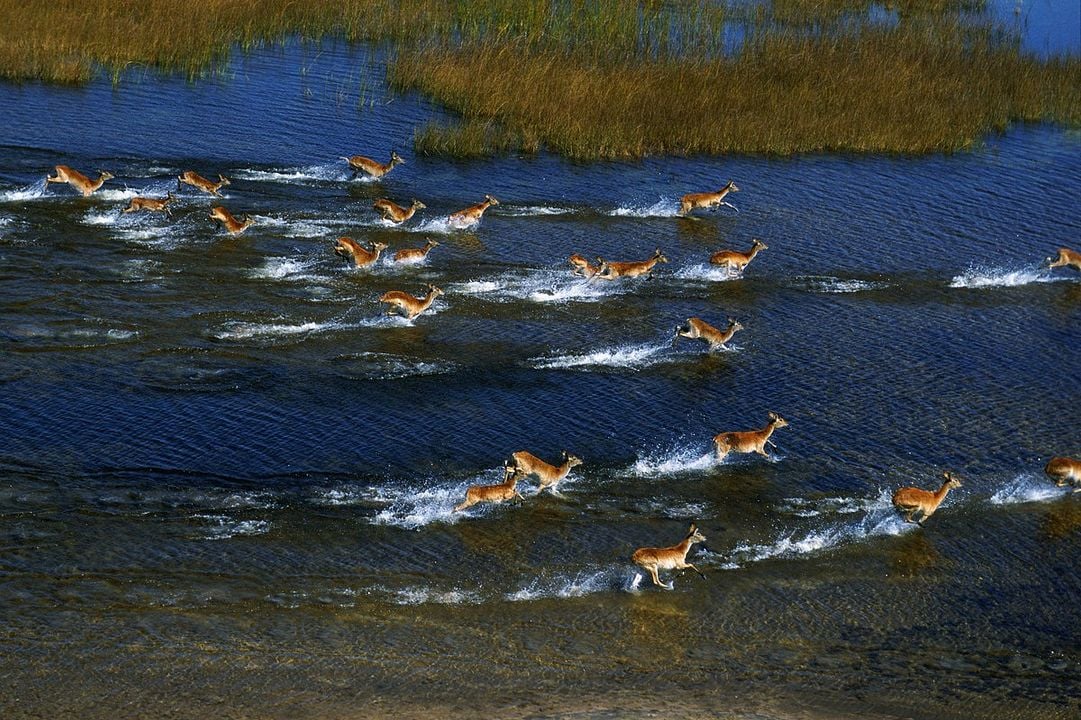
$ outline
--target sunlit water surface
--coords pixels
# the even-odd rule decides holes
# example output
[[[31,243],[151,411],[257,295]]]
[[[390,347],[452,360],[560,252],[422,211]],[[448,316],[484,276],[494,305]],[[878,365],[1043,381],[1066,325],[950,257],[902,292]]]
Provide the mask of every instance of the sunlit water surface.
[[[151,77],[78,89],[0,86],[4,146],[0,164],[0,639],[0,716],[103,717],[442,715],[675,712],[756,712],[779,718],[801,710],[908,717],[1076,717],[1081,710],[1078,552],[1081,548],[1081,499],[1048,483],[1040,468],[1051,454],[1081,454],[1081,275],[1040,266],[1046,256],[1081,239],[1081,138],[1053,127],[1016,127],[973,152],[949,157],[690,158],[577,166],[549,156],[460,163],[412,156],[412,127],[443,114],[420,98],[385,95],[379,59],[328,43],[262,50],[237,60],[225,78],[193,84]],[[552,496],[525,482],[525,502],[450,512],[470,484],[498,482],[508,453],[523,448],[554,461],[564,449],[585,459]],[[228,237],[206,217],[213,200],[184,187],[170,216],[121,213],[131,196],[176,191],[175,175],[188,168],[233,178],[220,203],[257,221],[241,238]],[[652,588],[628,561],[634,547],[676,543],[694,520],[709,540],[689,557],[707,576],[675,575],[673,591]],[[330,252],[340,234],[401,249],[439,240],[424,264],[355,270]],[[935,486],[946,467],[965,479],[923,530],[902,523],[889,506],[900,485]],[[710,439],[720,431],[761,427],[769,410],[787,417],[772,458],[712,459]],[[569,274],[568,254],[642,260],[661,247],[668,258],[649,279],[590,283]],[[381,316],[380,293],[396,288],[420,294],[429,282],[447,292],[413,322]],[[672,336],[688,316],[745,325],[723,353]],[[57,162],[117,176],[89,199],[42,180]],[[679,195],[738,181],[734,207],[676,218]],[[408,161],[379,183],[353,179],[339,156],[363,152],[385,160],[397,148]],[[769,245],[739,278],[706,262],[721,247],[747,248],[756,236]],[[385,225],[369,207],[381,195],[428,205],[403,227]],[[450,228],[445,216],[490,194],[502,201],[472,230]]]

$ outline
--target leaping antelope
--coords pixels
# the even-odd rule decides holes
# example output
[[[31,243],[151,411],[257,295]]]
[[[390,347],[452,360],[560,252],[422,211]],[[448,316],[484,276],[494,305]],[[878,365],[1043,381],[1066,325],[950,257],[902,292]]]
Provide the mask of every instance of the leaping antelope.
[[[658,248],[649,260],[632,262],[611,262],[598,258],[600,265],[597,271],[592,277],[610,281],[624,277],[637,277],[648,273],[649,279],[652,279],[652,270],[657,263],[668,263],[667,259]]]
[[[128,206],[121,211],[124,213],[129,213],[143,210],[153,212],[164,212],[168,214],[170,211],[168,206],[175,198],[174,194],[171,192],[164,198],[133,197],[130,201]]]
[[[590,278],[597,274],[601,265],[595,265],[582,255],[575,253],[568,258],[569,263],[574,267],[572,274]]]
[[[724,250],[714,253],[708,261],[712,264],[726,266],[730,272],[742,272],[745,268],[761,250],[768,249],[768,246],[759,239],[754,239],[750,250],[745,253],[732,250]]]
[[[341,159],[346,161],[352,168],[354,178],[358,172],[362,172],[368,176],[375,179],[381,178],[388,173],[396,166],[406,162],[396,152],[392,151],[390,161],[385,164],[363,156],[357,155],[349,157],[342,156]]]
[[[76,170],[66,165],[55,165],[56,177],[46,175],[46,183],[68,183],[85,197],[90,195],[101,187],[104,182],[115,177],[111,172],[101,171],[97,180],[92,180]]]
[[[467,490],[465,500],[454,507],[453,512],[460,512],[480,502],[499,503],[516,498],[524,501],[523,496],[517,491],[516,486],[519,476],[510,468],[505,466],[504,479],[503,483],[488,485],[472,485]]]
[[[525,450],[513,453],[508,467],[517,475],[527,478],[535,477],[540,481],[536,495],[546,489],[556,494],[556,487],[567,475],[572,468],[582,464],[582,460],[564,451],[562,455],[562,462],[559,466],[551,465]]]
[[[448,222],[456,227],[463,228],[471,226],[479,222],[485,212],[489,207],[499,205],[499,201],[494,197],[490,195],[485,195],[485,200],[482,202],[453,213],[448,216]]]
[[[425,298],[418,298],[402,291],[388,291],[379,298],[380,302],[389,304],[385,314],[390,315],[396,312],[411,320],[428,309],[436,297],[444,294],[443,290],[433,285],[428,285],[429,290]]]
[[[238,235],[242,233],[256,221],[248,214],[243,221],[237,220],[227,209],[222,206],[214,206],[211,211],[209,217],[222,223],[223,227],[232,235]]]
[[[422,209],[427,206],[414,198],[409,208],[404,208],[390,200],[385,198],[381,198],[374,201],[373,208],[381,213],[383,220],[397,224],[403,223],[413,217],[417,209]]]
[[[223,175],[219,174],[219,181],[215,183],[200,175],[194,171],[188,170],[178,177],[178,183],[177,188],[179,189],[181,184],[187,184],[214,196],[218,197],[222,197],[220,190],[223,186],[231,185],[231,181]]]
[[[1054,481],[1058,487],[1064,487],[1071,483],[1074,487],[1074,492],[1081,492],[1081,460],[1060,456],[1052,457],[1043,470]]]
[[[1046,258],[1047,267],[1051,269],[1058,267],[1071,267],[1081,272],[1081,253],[1065,248],[1058,248],[1056,258]]]
[[[700,339],[707,343],[711,352],[723,348],[736,332],[743,329],[742,324],[730,318],[728,319],[729,325],[726,330],[722,331],[697,317],[687,318],[686,324],[676,327],[675,339],[682,337],[690,339]]]
[[[789,425],[788,421],[776,413],[768,412],[769,423],[761,430],[724,432],[717,435],[713,438],[716,448],[717,460],[721,461],[729,452],[748,453],[753,452],[768,458],[769,456],[765,449],[767,444],[775,447],[770,438],[775,430]]]
[[[913,487],[904,487],[897,490],[894,494],[892,500],[893,504],[899,513],[903,514],[905,522],[911,523],[915,522],[920,525],[935,512],[951,489],[962,487],[961,482],[950,471],[943,472],[944,481],[939,490],[933,492]],[[914,515],[918,512],[923,513],[919,521],[914,520]]]
[[[440,244],[438,241],[428,238],[426,244],[421,248],[412,248],[402,249],[396,252],[393,257],[394,262],[402,263],[415,262],[419,262],[425,259],[432,248],[436,247]]]
[[[384,242],[371,242],[371,250],[366,249],[350,237],[341,237],[335,242],[334,253],[346,260],[352,258],[356,267],[367,267],[377,262],[382,251],[388,247]]]
[[[686,562],[686,557],[691,547],[696,543],[706,542],[706,538],[698,529],[695,523],[691,523],[687,536],[679,543],[670,547],[656,548],[645,547],[637,549],[632,556],[632,562],[649,572],[655,585],[668,589],[674,588],[672,582],[666,585],[660,582],[658,575],[658,570],[680,570],[688,568],[692,569],[704,578],[704,574],[692,564]]]
[[[695,209],[700,208],[712,209],[722,204],[734,207],[723,200],[731,192],[740,191],[733,181],[729,181],[726,185],[716,192],[690,193],[683,196],[680,203],[679,216],[685,216]]]

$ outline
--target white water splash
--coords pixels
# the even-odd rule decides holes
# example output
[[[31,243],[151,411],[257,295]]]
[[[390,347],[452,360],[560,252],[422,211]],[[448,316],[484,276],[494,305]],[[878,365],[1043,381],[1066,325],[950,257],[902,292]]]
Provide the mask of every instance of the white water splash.
[[[352,172],[347,164],[343,161],[338,163],[287,168],[272,168],[263,170],[247,168],[239,170],[234,173],[234,178],[253,181],[292,184],[307,184],[333,182],[346,182],[352,180]],[[365,176],[358,175],[357,181],[366,182],[373,182],[372,178]]]
[[[364,352],[351,355],[340,356],[334,360],[350,363],[350,369],[359,364],[364,371],[363,375],[369,379],[388,380],[449,373],[458,368],[455,364],[447,362],[425,362],[386,353],[370,352]]]
[[[826,497],[813,499],[801,498],[786,498],[783,505],[778,509],[783,512],[800,517],[815,517],[836,514],[851,514],[859,512],[866,512],[876,507],[879,502],[878,498],[873,499],[849,497]]]
[[[547,598],[571,598],[623,589],[629,585],[625,569],[617,567],[604,568],[580,571],[572,575],[558,574],[533,580],[530,584],[514,592],[507,594],[506,598],[511,601],[530,601]]]
[[[734,548],[729,555],[727,562],[721,565],[726,569],[733,569],[744,564],[773,558],[805,555],[836,547],[842,544],[860,541],[870,537],[896,535],[912,530],[917,526],[904,521],[893,509],[889,491],[883,491],[877,498],[864,500],[865,510],[863,516],[854,520],[831,524],[808,530],[785,530],[772,543],[756,545],[744,543]]]
[[[45,197],[47,184],[43,176],[39,181],[21,188],[0,192],[0,202],[21,202],[40,199]]]
[[[482,603],[482,598],[478,593],[459,589],[447,590],[442,590],[426,587],[412,587],[410,588],[402,588],[391,591],[390,595],[394,603],[404,605],[418,605],[429,604],[452,605],[477,604]]]
[[[681,446],[665,451],[652,453],[638,458],[630,470],[633,475],[647,478],[684,473],[705,472],[721,464],[717,460],[716,455],[712,450],[703,454],[701,446]]]
[[[829,276],[799,276],[795,279],[798,283],[800,288],[813,292],[828,294],[844,294],[883,289],[890,287],[889,282],[851,279],[847,280]]]
[[[249,276],[255,279],[283,280],[296,281],[318,279],[326,279],[308,272],[315,264],[315,260],[302,260],[286,257],[272,257],[265,260],[263,266],[249,271]]]
[[[1033,473],[1024,473],[1019,475],[998,490],[989,498],[989,502],[995,505],[1003,505],[1036,502],[1045,502],[1058,499],[1073,492],[1069,487],[1057,487],[1049,478],[1040,476]]]
[[[223,515],[197,515],[193,517],[207,521],[208,525],[201,537],[207,540],[223,540],[238,536],[247,536],[260,535],[269,532],[271,525],[269,521],[263,520],[239,520]]]
[[[525,300],[542,303],[583,302],[595,302],[627,291],[632,286],[622,283],[612,283],[600,281],[591,282],[573,275],[569,271],[531,270],[524,274],[508,272],[491,279],[480,280],[452,285],[456,293],[481,296],[501,302],[521,301]]]
[[[435,523],[443,523],[452,524],[489,505],[486,504],[475,505],[464,513],[453,513],[453,507],[463,501],[469,484],[492,484],[499,481],[493,477],[483,478],[476,478],[474,482],[461,483],[453,486],[440,486],[428,487],[413,491],[387,490],[386,493],[392,498],[389,506],[376,514],[372,521],[376,524],[390,525],[411,529],[415,529]]]
[[[441,234],[449,234],[455,231],[463,228],[451,224],[447,217],[426,220],[416,225],[399,225],[395,227],[408,232],[415,232]]]
[[[637,369],[651,365],[664,359],[663,353],[671,347],[665,344],[644,344],[640,345],[626,345],[579,355],[564,355],[551,358],[538,358],[531,361],[534,367],[540,369],[563,369],[605,367],[615,367]]]
[[[734,270],[730,270],[727,266],[707,264],[698,264],[681,268],[674,273],[675,278],[682,280],[713,282],[724,282],[741,279],[742,273]]]
[[[571,208],[552,206],[525,206],[515,207],[501,206],[501,210],[500,214],[504,216],[517,217],[554,216],[576,214],[577,210]]]
[[[1018,269],[996,268],[989,268],[977,266],[972,266],[962,274],[954,277],[951,281],[949,287],[954,288],[973,288],[1016,287],[1036,283],[1055,282],[1057,278],[1047,269],[1036,266],[1030,266]]]
[[[677,217],[679,208],[679,201],[663,198],[651,205],[622,205],[609,212],[610,215],[620,217],[650,218],[655,217]]]

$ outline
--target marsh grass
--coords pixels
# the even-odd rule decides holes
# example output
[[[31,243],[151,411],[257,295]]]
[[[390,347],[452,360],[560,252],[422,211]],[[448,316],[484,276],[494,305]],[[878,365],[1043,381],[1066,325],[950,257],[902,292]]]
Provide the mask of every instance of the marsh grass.
[[[1040,60],[1020,51],[1018,40],[981,17],[984,3],[977,0],[897,0],[880,4],[864,0],[767,0],[760,2],[685,0],[221,0],[0,0],[0,77],[13,81],[83,83],[102,73],[121,83],[128,68],[142,66],[196,78],[224,67],[231,51],[294,37],[317,39],[330,35],[351,41],[392,42],[396,56],[388,77],[396,91],[421,91],[461,115],[461,122],[447,128],[429,124],[415,132],[417,152],[463,157],[547,149],[578,159],[637,157],[654,154],[791,153],[828,150],[914,153],[961,150],[1014,121],[1039,120],[1081,125],[1081,63],[1077,57]],[[871,20],[872,6],[889,15],[887,22]]]

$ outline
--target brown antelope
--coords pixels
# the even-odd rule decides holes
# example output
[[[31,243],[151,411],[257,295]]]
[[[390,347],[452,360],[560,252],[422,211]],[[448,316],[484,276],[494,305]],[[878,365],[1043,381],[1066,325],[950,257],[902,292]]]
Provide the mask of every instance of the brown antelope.
[[[194,171],[188,170],[178,177],[178,190],[181,183],[190,185],[209,194],[213,195],[217,197],[222,197],[220,190],[223,186],[231,185],[231,181],[223,175],[219,174],[219,181],[215,183],[200,175]]]
[[[238,235],[242,233],[256,221],[248,214],[243,221],[237,220],[227,209],[222,206],[214,206],[211,211],[209,217],[220,222],[229,233],[233,235]]]
[[[1045,473],[1054,481],[1059,488],[1070,484],[1074,485],[1074,492],[1081,492],[1081,460],[1060,456],[1056,456],[1051,459],[1044,468]]]
[[[1059,248],[1055,258],[1046,258],[1047,268],[1065,267],[1071,267],[1081,272],[1081,253],[1065,248]]]
[[[943,472],[944,481],[939,490],[934,492],[912,487],[904,487],[897,490],[894,494],[892,500],[894,507],[904,516],[905,522],[911,523],[915,522],[920,525],[935,512],[951,489],[960,488],[962,483],[950,471]],[[914,520],[914,516],[918,511],[922,516],[919,521]]]
[[[485,200],[482,202],[453,213],[448,216],[449,223],[458,227],[467,227],[478,223],[481,219],[484,213],[489,207],[499,205],[499,201],[494,197],[490,195],[485,195]]]
[[[691,547],[696,543],[706,542],[706,539],[697,528],[696,524],[692,523],[686,536],[683,541],[673,546],[660,548],[639,548],[632,555],[632,562],[649,572],[655,585],[669,589],[673,588],[671,582],[667,585],[661,583],[658,577],[658,570],[680,570],[688,568],[692,569],[704,578],[705,576],[692,564],[686,562],[686,557]]]
[[[676,328],[675,338],[684,337],[690,339],[701,339],[707,343],[711,352],[723,348],[736,332],[743,329],[742,324],[730,318],[728,319],[729,325],[727,329],[722,331],[697,317],[692,317],[687,319],[685,324]]]
[[[175,198],[174,194],[170,191],[165,198],[160,199],[144,197],[135,197],[131,199],[128,206],[121,211],[125,214],[142,210],[153,212],[164,212],[168,214],[170,212],[168,206]]]
[[[575,253],[570,256],[568,260],[573,267],[572,274],[590,278],[596,274],[600,270],[600,265],[594,265],[582,255]]]
[[[67,183],[79,191],[85,198],[100,188],[105,181],[115,177],[111,172],[101,171],[97,180],[92,180],[81,173],[66,165],[55,165],[56,177],[46,176],[46,183]]]
[[[556,487],[567,475],[572,468],[582,464],[582,460],[564,451],[562,457],[563,462],[558,466],[551,465],[532,454],[526,451],[519,451],[511,454],[511,460],[508,466],[515,474],[525,478],[536,477],[539,481],[538,494],[547,488],[556,494]]]
[[[460,512],[480,502],[499,503],[516,498],[524,501],[523,497],[517,490],[518,475],[509,467],[505,467],[503,483],[488,485],[472,485],[467,490],[465,500],[454,507],[453,512]]]
[[[387,303],[389,307],[385,310],[387,315],[398,313],[411,320],[428,309],[436,297],[444,294],[443,290],[433,285],[428,285],[429,290],[425,298],[418,298],[401,291],[388,291],[379,298],[380,302]]]
[[[346,260],[352,258],[356,267],[367,267],[377,262],[382,251],[388,247],[384,242],[371,242],[371,250],[366,249],[350,237],[341,237],[335,242],[334,253]]]
[[[716,448],[717,460],[721,461],[729,452],[748,453],[753,452],[768,458],[769,456],[765,449],[767,444],[775,447],[770,438],[775,430],[789,425],[788,421],[776,413],[768,412],[769,421],[765,427],[760,430],[724,432],[717,435],[713,438]]]
[[[684,216],[698,208],[704,208],[711,209],[723,204],[731,206],[723,200],[729,193],[739,191],[739,188],[735,185],[734,181],[729,181],[726,185],[716,192],[694,193],[686,194],[681,198],[680,207],[678,214]]]
[[[342,156],[341,159],[346,161],[352,167],[354,177],[359,172],[363,172],[368,176],[375,179],[381,178],[388,173],[396,166],[406,162],[396,152],[392,152],[390,161],[384,164],[363,156],[357,155],[349,157]]]
[[[419,262],[425,259],[432,248],[436,247],[440,244],[438,241],[428,238],[426,244],[421,248],[409,248],[400,250],[395,253],[393,257],[394,262]]]
[[[414,215],[416,210],[426,208],[424,204],[414,198],[409,208],[403,208],[387,198],[381,198],[374,201],[373,208],[381,213],[383,220],[397,224],[402,223],[410,219]]]
[[[637,277],[648,273],[648,277],[652,280],[652,270],[657,263],[668,263],[667,259],[658,248],[649,260],[632,262],[610,262],[598,257],[599,267],[597,271],[592,277],[610,281],[625,277]]]
[[[768,249],[768,246],[759,239],[754,239],[750,250],[746,253],[730,250],[725,250],[719,251],[711,255],[709,262],[716,265],[726,265],[729,271],[742,272],[745,268],[761,250]]]

